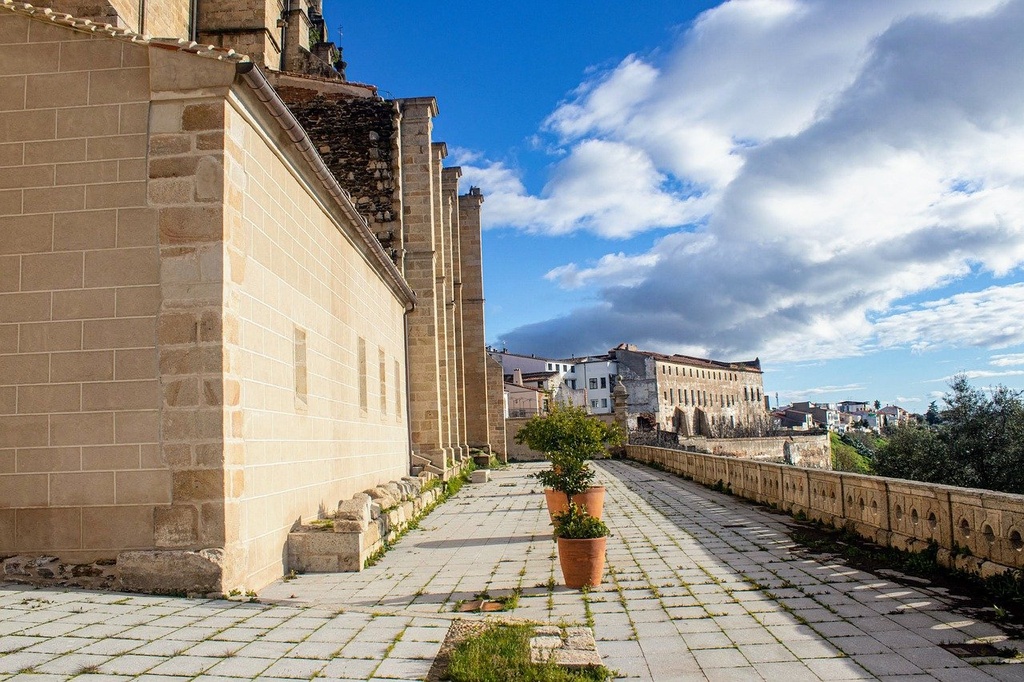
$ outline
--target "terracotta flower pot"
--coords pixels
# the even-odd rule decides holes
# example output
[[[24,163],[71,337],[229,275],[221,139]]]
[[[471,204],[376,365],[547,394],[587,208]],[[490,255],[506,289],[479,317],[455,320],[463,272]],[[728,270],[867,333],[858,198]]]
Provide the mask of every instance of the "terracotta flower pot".
[[[596,485],[585,492],[571,496],[574,504],[587,510],[587,515],[599,519],[604,512],[604,485]],[[548,505],[548,518],[555,521],[555,514],[560,514],[569,510],[569,502],[565,499],[565,495],[562,491],[544,487],[544,498]]]
[[[570,588],[577,589],[587,586],[595,587],[601,584],[604,570],[606,543],[607,537],[588,539],[569,539],[559,537],[557,541],[559,560],[565,586]]]

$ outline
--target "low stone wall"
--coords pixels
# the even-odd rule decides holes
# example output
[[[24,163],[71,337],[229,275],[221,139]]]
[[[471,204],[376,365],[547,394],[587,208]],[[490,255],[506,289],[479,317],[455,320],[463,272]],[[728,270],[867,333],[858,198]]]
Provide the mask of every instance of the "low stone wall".
[[[443,491],[442,485],[429,485],[427,477],[406,477],[401,480],[376,487],[355,495],[352,499],[340,502],[337,510],[330,518],[301,526],[289,534],[287,546],[288,570],[299,573],[354,572],[363,570],[368,559],[402,533],[412,521],[419,517],[439,499]]]
[[[287,546],[288,569],[300,572],[361,571],[369,557],[393,540],[442,496],[443,485],[427,483],[433,476],[409,477],[373,488],[339,503],[338,509],[329,519],[300,526],[289,534]],[[216,588],[223,560],[223,552],[218,549],[200,550],[145,550],[120,552],[116,560],[106,559],[86,564],[66,563],[55,557],[22,555],[0,557],[0,582],[25,583],[35,585],[120,590],[130,592],[219,596]],[[169,565],[175,577],[169,581],[166,571]],[[456,474],[466,467],[464,462]]]
[[[986,576],[1002,573],[1009,569],[1024,569],[1024,495],[1020,495],[821,470],[645,446],[627,446],[627,458],[656,466],[706,485],[720,483],[739,496],[838,527],[845,527],[878,544],[919,552],[934,541],[939,547],[938,559],[942,564]]]
[[[783,463],[809,468],[831,469],[831,444],[828,434],[811,435],[741,438],[679,437],[679,443],[685,448],[717,455],[740,457],[746,459]]]

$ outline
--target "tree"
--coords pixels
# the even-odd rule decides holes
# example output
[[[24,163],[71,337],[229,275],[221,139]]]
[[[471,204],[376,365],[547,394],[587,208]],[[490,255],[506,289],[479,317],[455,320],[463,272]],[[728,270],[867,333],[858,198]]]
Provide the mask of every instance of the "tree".
[[[622,429],[616,424],[608,424],[595,417],[588,415],[582,407],[556,405],[548,415],[533,417],[522,426],[515,437],[515,441],[543,453],[551,462],[551,468],[534,474],[545,486],[563,492],[570,501],[573,496],[587,490],[593,481],[594,473],[587,460],[604,455],[607,447],[621,444],[624,440]]]
[[[933,400],[929,405],[925,415],[925,420],[928,425],[933,426],[941,423],[941,416],[936,401]]]
[[[876,411],[881,408],[881,402],[877,399],[876,399],[873,404]]]
[[[895,430],[888,444],[879,450],[875,463],[877,472],[881,475],[966,487],[972,487],[1024,494],[1024,400],[1021,393],[1002,386],[991,389],[991,396],[972,386],[964,375],[958,375],[950,382],[950,390],[944,397],[945,409],[939,412],[934,403],[929,409],[931,426],[905,425]]]

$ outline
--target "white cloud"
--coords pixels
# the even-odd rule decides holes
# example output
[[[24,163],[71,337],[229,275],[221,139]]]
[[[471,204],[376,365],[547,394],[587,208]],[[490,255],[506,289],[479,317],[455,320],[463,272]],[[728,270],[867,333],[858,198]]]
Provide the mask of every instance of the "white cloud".
[[[1024,365],[1024,353],[1017,353],[1015,354],[1004,354],[991,356],[990,364],[1001,367],[1012,366],[1019,366]]]
[[[1002,371],[980,370],[965,370],[955,374],[932,380],[932,382],[943,382],[948,383],[958,376],[963,376],[970,380],[979,379],[988,379],[1024,376],[1024,370],[1010,370]]]
[[[471,163],[462,165],[464,184],[481,186],[487,196],[487,210],[483,213],[484,227],[515,227],[531,233],[562,235],[585,229],[605,238],[624,238],[649,229],[672,227],[699,219],[708,211],[702,198],[677,196],[665,187],[670,178],[657,169],[644,150],[620,142],[593,139],[581,142],[557,165],[551,178],[539,196],[528,195],[519,176],[502,162]]]
[[[487,200],[508,191],[491,222],[545,234],[587,230],[609,238],[675,225],[679,228],[633,259],[647,258],[639,275],[622,284],[617,253],[588,268],[569,263],[548,273],[549,278],[567,287],[588,286],[599,290],[600,304],[505,335],[508,344],[542,352],[596,352],[627,338],[669,351],[687,347],[718,358],[770,353],[774,361],[858,355],[879,347],[965,345],[995,348],[1024,342],[1024,324],[1018,323],[1022,285],[998,281],[999,287],[928,302],[926,293],[980,271],[997,278],[1016,277],[1024,263],[1024,69],[1024,1],[880,0],[840,3],[825,0],[731,1],[703,14],[666,59],[656,63],[632,55],[611,71],[586,83],[548,118],[547,127],[567,150],[539,197],[527,196],[500,165],[481,164],[478,171],[499,177]],[[554,329],[574,324],[575,347],[556,347]]]
[[[620,252],[606,255],[591,267],[581,268],[574,263],[554,268],[544,275],[546,279],[557,281],[562,288],[569,289],[579,288],[594,280],[616,281],[624,287],[642,281],[647,270],[657,262],[657,254],[645,254],[638,256],[628,256]]]
[[[982,291],[965,293],[923,304],[919,309],[891,315],[878,321],[874,326],[880,344],[887,347],[906,346],[921,351],[942,347],[974,347],[997,348],[1024,343],[1024,322],[1019,315],[1024,306],[1024,283],[1000,287],[991,287]]]
[[[821,395],[843,395],[854,394],[866,390],[866,385],[862,383],[851,383],[843,385],[829,385],[799,389],[780,391],[780,394],[785,394],[789,400],[806,400]]]

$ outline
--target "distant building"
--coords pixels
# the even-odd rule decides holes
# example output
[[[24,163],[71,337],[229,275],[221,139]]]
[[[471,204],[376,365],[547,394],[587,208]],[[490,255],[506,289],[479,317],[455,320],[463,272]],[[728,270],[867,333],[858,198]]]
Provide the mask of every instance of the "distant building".
[[[877,413],[884,421],[884,426],[889,427],[893,427],[907,423],[911,420],[911,413],[901,407],[893,405],[889,405],[878,410]]]
[[[507,383],[513,383],[513,374],[518,369],[522,374],[522,386],[546,391],[555,404],[584,406],[590,414],[610,414],[612,410],[611,392],[617,373],[617,363],[610,355],[588,356],[579,358],[559,359],[512,353],[491,348],[488,352],[492,358],[501,363]]]
[[[838,432],[840,425],[840,413],[835,404],[817,403],[803,401],[793,403],[777,410],[773,414],[780,420],[780,424],[783,428],[806,429],[820,428]]]
[[[685,435],[722,436],[741,433],[767,425],[769,417],[759,360],[739,362],[726,362],[680,355],[669,355],[639,350],[633,344],[621,344],[609,352],[616,360],[623,383],[629,395],[627,403],[627,424],[632,429],[662,429]]]
[[[571,385],[581,397],[579,404],[585,405],[591,414],[610,414],[613,410],[612,392],[619,372],[618,363],[611,354],[575,358],[568,377]]]
[[[534,385],[526,385],[523,373],[515,369],[510,379],[504,385],[507,409],[506,418],[527,418],[548,413],[550,406],[549,392]]]
[[[841,401],[838,405],[839,411],[850,414],[861,412],[868,412],[871,403],[858,401]]]

